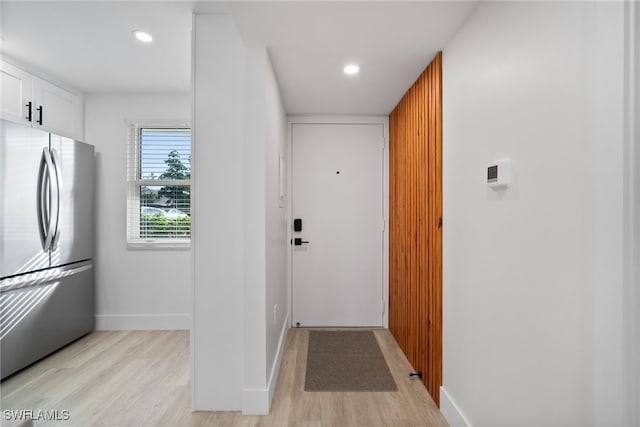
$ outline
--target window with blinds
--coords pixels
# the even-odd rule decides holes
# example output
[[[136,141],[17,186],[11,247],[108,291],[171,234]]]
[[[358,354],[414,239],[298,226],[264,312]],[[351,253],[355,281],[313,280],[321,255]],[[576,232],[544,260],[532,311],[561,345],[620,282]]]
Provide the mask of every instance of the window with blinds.
[[[131,125],[129,130],[127,223],[128,243],[130,247],[174,247],[189,246],[191,233],[191,132],[188,127],[176,126],[171,127]]]

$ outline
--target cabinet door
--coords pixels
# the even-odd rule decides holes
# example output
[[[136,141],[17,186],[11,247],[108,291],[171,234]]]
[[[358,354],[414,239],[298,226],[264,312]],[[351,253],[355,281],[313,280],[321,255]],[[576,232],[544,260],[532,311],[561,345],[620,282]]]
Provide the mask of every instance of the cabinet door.
[[[1,77],[0,87],[2,88],[1,95],[1,118],[22,124],[31,125],[28,119],[28,110],[27,103],[31,101],[32,89],[32,79],[31,75],[3,61],[1,62],[0,79]]]
[[[33,100],[34,104],[33,121],[33,127],[37,127],[55,134],[72,138],[78,138],[79,134],[81,109],[81,101],[80,96],[75,94],[34,76],[33,79]]]

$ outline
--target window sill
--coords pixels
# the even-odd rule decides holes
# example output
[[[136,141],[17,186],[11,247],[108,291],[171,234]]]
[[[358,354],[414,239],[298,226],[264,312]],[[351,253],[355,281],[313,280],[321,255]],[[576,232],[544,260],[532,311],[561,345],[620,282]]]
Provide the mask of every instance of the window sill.
[[[153,240],[138,240],[136,241],[131,241],[127,242],[127,249],[130,250],[191,250],[191,244],[190,240],[171,241]]]

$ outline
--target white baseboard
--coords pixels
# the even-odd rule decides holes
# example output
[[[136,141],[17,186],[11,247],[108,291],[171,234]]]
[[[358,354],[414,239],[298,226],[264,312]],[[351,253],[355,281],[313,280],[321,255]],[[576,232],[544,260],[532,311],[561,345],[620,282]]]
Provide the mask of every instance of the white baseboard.
[[[287,334],[289,327],[289,316],[288,313],[284,320],[282,327],[277,350],[271,370],[267,386],[269,393],[269,408],[270,408],[273,398],[277,384],[278,377],[285,345],[286,341]]]
[[[447,421],[450,427],[473,427],[471,423],[444,387],[440,386],[440,410]]]
[[[283,323],[275,358],[270,371],[270,375],[265,389],[249,389],[243,388],[242,393],[242,415],[265,415],[269,414],[272,401],[275,391],[285,345],[287,333],[289,326],[289,316],[287,315]]]
[[[95,329],[99,330],[189,330],[191,327],[191,316],[188,314],[157,314],[152,315],[142,314],[116,314],[112,315],[106,314],[97,314],[95,317],[96,322]]]

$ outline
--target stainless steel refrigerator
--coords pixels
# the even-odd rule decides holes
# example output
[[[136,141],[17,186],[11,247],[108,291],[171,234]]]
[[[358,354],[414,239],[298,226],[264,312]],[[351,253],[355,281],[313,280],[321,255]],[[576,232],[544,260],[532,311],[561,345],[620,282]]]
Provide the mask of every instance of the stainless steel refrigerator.
[[[94,148],[90,145],[3,120],[0,124],[0,369],[2,379],[93,330],[94,326],[94,273],[92,260],[94,248]]]

